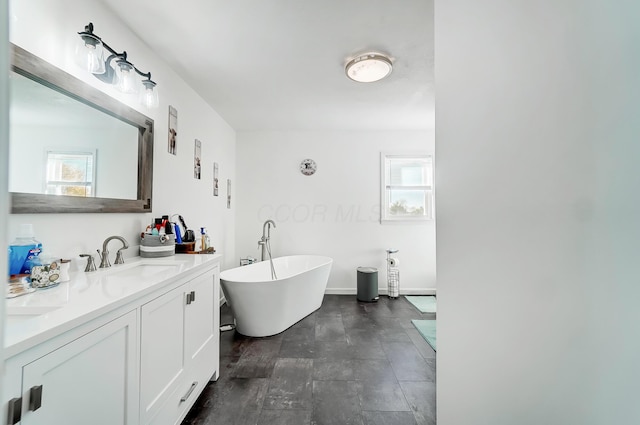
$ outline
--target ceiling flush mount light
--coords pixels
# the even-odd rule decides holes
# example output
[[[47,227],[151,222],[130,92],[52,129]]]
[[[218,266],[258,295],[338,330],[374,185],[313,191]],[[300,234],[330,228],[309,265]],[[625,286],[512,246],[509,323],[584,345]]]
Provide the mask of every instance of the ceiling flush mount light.
[[[80,38],[76,47],[76,63],[93,74],[97,78],[106,83],[114,85],[119,91],[129,94],[140,93],[140,103],[149,108],[154,108],[158,106],[159,102],[158,94],[155,82],[151,80],[151,72],[143,73],[128,60],[126,51],[119,53],[114,50],[99,37],[93,33],[93,24],[89,23],[82,32],[78,33]],[[105,50],[110,54],[105,60],[104,55]],[[140,82],[138,76],[143,78]]]
[[[379,53],[370,53],[361,55],[349,61],[345,68],[346,75],[351,79],[358,82],[374,82],[382,79],[389,75],[392,71],[392,61],[386,56]]]

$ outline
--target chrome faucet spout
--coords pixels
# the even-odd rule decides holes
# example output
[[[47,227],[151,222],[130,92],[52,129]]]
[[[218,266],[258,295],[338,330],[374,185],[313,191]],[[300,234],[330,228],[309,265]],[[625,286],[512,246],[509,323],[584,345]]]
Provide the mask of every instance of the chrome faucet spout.
[[[277,226],[273,220],[269,219],[264,222],[263,227],[263,232],[262,237],[264,241],[270,237],[270,229],[272,225],[274,229]]]
[[[271,227],[276,228],[276,225],[274,221],[269,219],[264,222],[263,227],[263,233],[261,239],[258,244],[261,248],[261,260],[264,261],[265,259],[265,250],[267,247],[268,242],[270,238],[270,231]]]
[[[103,249],[101,253],[99,252],[101,259],[101,263],[99,267],[102,268],[107,268],[112,266],[109,260],[109,252],[107,248],[108,244],[111,240],[116,239],[122,242],[123,247],[118,250],[116,260],[116,264],[123,264],[124,262],[121,252],[124,249],[128,249],[129,247],[128,243],[123,237],[119,236],[111,236],[106,238],[103,244]]]

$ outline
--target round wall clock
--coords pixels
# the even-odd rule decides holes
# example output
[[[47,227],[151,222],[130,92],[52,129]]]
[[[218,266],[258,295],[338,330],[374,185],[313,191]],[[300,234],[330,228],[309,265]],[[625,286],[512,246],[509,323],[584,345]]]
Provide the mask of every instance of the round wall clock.
[[[304,159],[300,164],[300,170],[302,174],[309,176],[315,173],[317,169],[317,165],[314,160],[310,159]]]

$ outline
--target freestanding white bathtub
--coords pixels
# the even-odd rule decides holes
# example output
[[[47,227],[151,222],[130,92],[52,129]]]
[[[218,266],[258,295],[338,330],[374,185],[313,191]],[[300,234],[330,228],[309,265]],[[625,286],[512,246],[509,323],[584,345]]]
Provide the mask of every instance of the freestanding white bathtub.
[[[224,271],[220,275],[221,285],[227,301],[236,320],[236,330],[241,334],[254,337],[263,337],[280,333],[321,307],[333,259],[328,257],[309,255],[296,255],[274,258],[273,261],[278,280],[271,280],[271,268],[268,260]]]

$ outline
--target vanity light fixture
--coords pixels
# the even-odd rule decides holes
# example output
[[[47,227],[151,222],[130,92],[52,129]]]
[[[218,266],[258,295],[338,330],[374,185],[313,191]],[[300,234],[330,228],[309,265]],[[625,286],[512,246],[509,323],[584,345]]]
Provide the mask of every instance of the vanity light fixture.
[[[351,79],[358,82],[364,82],[366,83],[378,81],[388,76],[392,71],[392,62],[390,58],[385,55],[378,53],[366,53],[358,56],[348,62],[345,68],[346,75]]]
[[[78,32],[80,38],[76,47],[76,61],[82,67],[93,73],[95,77],[106,83],[114,85],[121,92],[129,94],[140,94],[140,102],[148,108],[154,108],[159,105],[159,101],[156,82],[152,81],[150,72],[143,73],[128,61],[126,51],[119,53],[114,50],[99,37],[93,33],[94,25],[90,22],[82,32]],[[141,90],[138,79],[138,75],[143,77]],[[105,49],[110,54],[105,60]],[[115,67],[111,63],[115,63]]]

